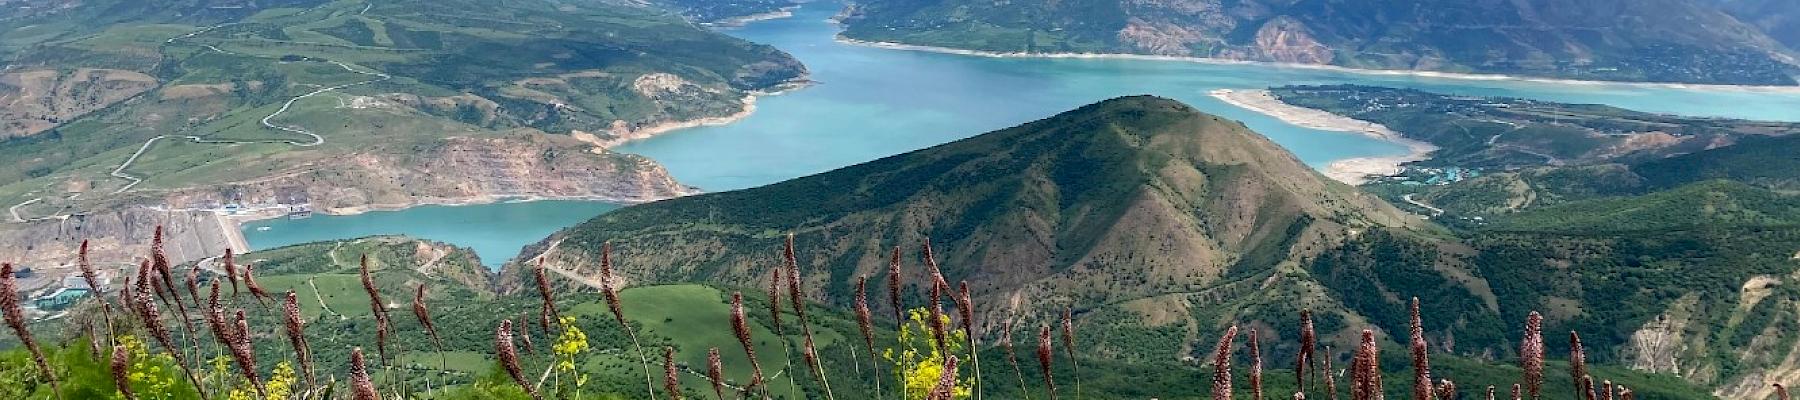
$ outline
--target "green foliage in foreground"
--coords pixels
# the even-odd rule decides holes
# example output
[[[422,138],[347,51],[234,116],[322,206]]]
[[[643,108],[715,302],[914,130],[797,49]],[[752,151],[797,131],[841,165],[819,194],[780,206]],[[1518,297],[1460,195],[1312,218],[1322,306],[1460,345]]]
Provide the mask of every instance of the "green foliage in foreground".
[[[724,291],[694,284],[635,288],[622,292],[630,319],[641,327],[646,348],[676,347],[678,364],[703,372],[706,348],[717,346],[726,357],[726,377],[736,383],[748,376],[748,364],[729,332]],[[1078,379],[1083,395],[1117,398],[1210,399],[1210,367],[1176,361],[1176,355],[1128,362],[1082,355],[1079,378],[1058,341],[1053,372],[1060,396],[1074,396]],[[594,382],[573,391],[562,381],[564,398],[603,399],[645,399],[642,372],[627,340],[613,333],[618,331],[603,306],[590,298],[564,305],[582,331],[593,333],[591,355],[577,367],[593,376]],[[898,392],[897,377],[873,374],[854,323],[840,310],[814,306],[810,309],[824,364],[838,398],[871,398],[874,379],[885,379],[884,389]],[[418,399],[529,399],[481,348],[471,357],[458,359],[456,368],[468,372],[449,386],[426,391],[420,377],[425,370],[413,370],[408,390],[397,387],[397,370],[372,367],[376,383],[385,390],[406,390]],[[1042,379],[1033,354],[1035,333],[1020,329],[1015,350],[1023,376],[1014,373],[1006,353],[992,341],[982,343],[983,398],[1006,399],[1045,398]],[[48,349],[67,394],[87,393],[84,398],[111,398],[113,385],[106,363],[89,354],[86,337],[72,337]],[[1485,385],[1508,386],[1520,376],[1511,359],[1486,360],[1447,355],[1434,355],[1434,376],[1455,380],[1468,396],[1476,396]],[[1629,386],[1645,399],[1707,398],[1707,393],[1670,376],[1644,374],[1603,366],[1595,368],[1596,376]],[[767,300],[752,295],[746,307],[754,324],[761,360],[777,399],[798,399],[784,375],[774,375],[781,367],[781,348],[766,325]],[[22,348],[0,352],[0,377],[39,384],[0,387],[0,394],[9,399],[52,399]],[[1406,396],[1410,371],[1404,349],[1391,346],[1382,351],[1389,396]],[[1273,398],[1296,391],[1289,361],[1265,354],[1264,389]],[[522,353],[525,370],[533,377],[555,362],[547,354],[553,340],[538,338],[536,353]],[[1238,398],[1248,399],[1249,356],[1240,339],[1234,363]],[[178,393],[192,389],[167,360],[161,360],[154,379],[170,384],[163,391]],[[696,374],[683,374],[681,380],[686,398],[711,398],[710,385]],[[257,344],[265,368],[291,356],[278,339]],[[1574,400],[1568,382],[1553,372],[1546,383],[1546,399]],[[347,395],[341,363],[320,362],[319,374],[339,377],[333,394]],[[443,330],[470,330],[479,336],[492,335],[487,324],[440,323]],[[822,398],[823,394],[804,372],[794,369],[797,386],[805,389],[809,398]],[[896,343],[890,325],[879,326],[876,346],[886,349]],[[233,369],[222,372],[201,370],[202,380],[210,385],[214,379],[236,379]],[[789,345],[800,345],[793,314],[786,314]],[[402,341],[421,342],[417,332],[403,327],[396,329]],[[652,356],[652,371],[658,391],[662,381],[660,357]],[[522,298],[504,307],[513,310],[532,310],[536,304]],[[530,320],[518,326],[524,334],[537,334],[536,322]],[[1348,364],[1347,354],[1339,352],[1332,362],[1340,368]],[[1123,340],[1111,337],[1082,337],[1083,343]],[[1339,397],[1348,399],[1348,382],[1340,378]],[[1216,332],[1204,332],[1200,342],[1216,341]],[[973,370],[965,361],[960,377],[972,377]],[[357,329],[364,342],[372,340],[369,331]],[[881,371],[893,373],[892,365],[883,361]],[[1564,364],[1552,362],[1550,371],[1561,371]],[[1308,392],[1323,399],[1320,386]],[[412,367],[436,366],[435,359]],[[340,328],[308,328],[313,332]],[[410,319],[396,314],[396,322]],[[546,383],[546,391],[558,384]]]

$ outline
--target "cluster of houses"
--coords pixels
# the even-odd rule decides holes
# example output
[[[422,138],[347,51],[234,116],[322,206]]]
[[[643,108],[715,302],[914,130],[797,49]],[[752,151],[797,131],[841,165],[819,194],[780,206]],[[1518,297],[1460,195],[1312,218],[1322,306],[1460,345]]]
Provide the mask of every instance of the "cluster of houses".
[[[1382,180],[1407,186],[1444,185],[1476,177],[1480,175],[1478,171],[1471,169],[1459,167],[1448,167],[1442,168],[1409,166],[1402,172]]]
[[[55,274],[28,267],[22,267],[15,270],[15,276],[23,309],[35,319],[52,319],[61,318],[67,308],[93,295],[95,288],[89,286],[78,270],[71,268],[58,270]],[[96,270],[97,280],[103,291],[110,292],[117,289],[113,283],[120,270],[107,268]]]

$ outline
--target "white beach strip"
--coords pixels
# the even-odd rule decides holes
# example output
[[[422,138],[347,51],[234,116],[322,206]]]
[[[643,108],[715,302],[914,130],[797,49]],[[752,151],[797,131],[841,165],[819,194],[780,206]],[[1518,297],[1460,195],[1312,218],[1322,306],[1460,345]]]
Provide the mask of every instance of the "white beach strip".
[[[1209,92],[1211,96],[1234,106],[1270,116],[1286,123],[1310,129],[1356,133],[1403,145],[1409,149],[1409,154],[1383,157],[1363,157],[1338,160],[1329,164],[1323,174],[1333,179],[1353,185],[1362,184],[1368,177],[1392,175],[1400,172],[1403,164],[1424,159],[1437,147],[1424,142],[1406,138],[1381,124],[1346,117],[1320,110],[1291,105],[1276,99],[1270,91],[1258,89],[1254,90],[1219,89]]]
[[[842,43],[877,48],[1000,58],[1059,58],[1082,59],[1114,59],[1170,61],[1225,65],[1249,65],[1281,68],[1319,70],[1378,76],[1404,76],[1474,81],[1511,81],[1573,85],[1614,86],[1660,88],[1706,91],[1764,93],[1800,93],[1800,86],[1737,85],[1652,82],[1584,80],[1477,73],[1468,73],[1414,70],[1364,69],[1329,65],[1255,61],[1202,57],[1109,53],[1050,53],[998,52],[885,42],[860,40],[844,37],[840,34],[835,41]]]

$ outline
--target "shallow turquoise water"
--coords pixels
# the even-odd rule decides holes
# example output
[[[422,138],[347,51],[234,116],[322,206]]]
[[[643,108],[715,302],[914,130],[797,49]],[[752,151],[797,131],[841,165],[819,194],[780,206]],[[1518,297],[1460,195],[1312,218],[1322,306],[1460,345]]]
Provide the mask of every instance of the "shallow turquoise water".
[[[1154,94],[1177,99],[1210,113],[1241,121],[1278,142],[1316,168],[1343,158],[1403,154],[1403,147],[1356,135],[1300,128],[1217,101],[1206,94],[1219,87],[1249,89],[1291,84],[1355,83],[1409,87],[1460,94],[1520,97],[1576,103],[1600,103],[1647,111],[1759,119],[1800,120],[1800,93],[1779,94],[1723,91],[1700,91],[1628,85],[1549,83],[1508,80],[1462,80],[1262,66],[1117,59],[998,58],[883,49],[839,43],[834,40],[838,27],[826,20],[839,9],[828,1],[805,4],[792,18],[757,23],[727,33],[788,51],[807,65],[820,85],[761,99],[757,113],[732,125],[685,130],[621,146],[618,150],[649,156],[661,162],[685,183],[716,191],[751,187],[828,170],[1012,126],[1111,97],[1139,94]]]
[[[300,220],[274,219],[243,224],[243,234],[253,249],[264,249],[310,242],[392,234],[403,234],[472,248],[486,265],[496,267],[517,254],[523,246],[541,240],[558,230],[620,207],[615,204],[590,201],[564,201],[556,200],[456,206],[420,206],[398,211],[385,211],[343,216],[318,215]]]
[[[1309,69],[1144,60],[997,58],[879,49],[834,42],[837,27],[827,20],[839,7],[826,1],[805,4],[793,18],[760,22],[727,33],[787,50],[806,64],[820,84],[786,94],[762,97],[753,116],[731,125],[683,130],[622,146],[617,150],[645,155],[660,161],[682,182],[715,191],[752,187],[820,172],[1008,127],[1111,97],[1150,93],[1177,99],[1205,111],[1245,122],[1317,168],[1337,159],[1402,154],[1404,147],[1353,134],[1300,128],[1217,101],[1206,94],[1218,88],[1251,89],[1290,84],[1354,83],[1408,87],[1467,95],[1507,96],[1575,103],[1599,103],[1646,111],[1773,120],[1800,120],[1800,94],[1694,90],[1614,84],[1578,84],[1375,75]],[[474,247],[491,266],[515,255],[520,247],[615,206],[572,201],[419,208],[299,221],[275,220],[246,225],[246,236],[255,248],[375,234],[408,234]]]

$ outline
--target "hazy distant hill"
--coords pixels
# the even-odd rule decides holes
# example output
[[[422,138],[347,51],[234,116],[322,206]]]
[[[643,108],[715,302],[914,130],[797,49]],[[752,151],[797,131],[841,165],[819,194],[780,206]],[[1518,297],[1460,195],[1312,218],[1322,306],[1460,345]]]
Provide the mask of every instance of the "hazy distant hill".
[[[1784,44],[1791,49],[1800,49],[1800,0],[1710,0],[1742,21],[1762,29],[1770,37]]]
[[[1334,65],[1362,68],[1496,73],[1601,80],[1792,85],[1796,71],[1792,51],[1751,24],[1743,23],[1702,0],[1544,0],[1479,2],[1458,0],[1351,1],[1329,0],[1166,1],[1074,0],[1052,2],[953,0],[864,0],[853,6],[845,36],[857,39],[1009,52],[1084,52],[1153,54]]]

